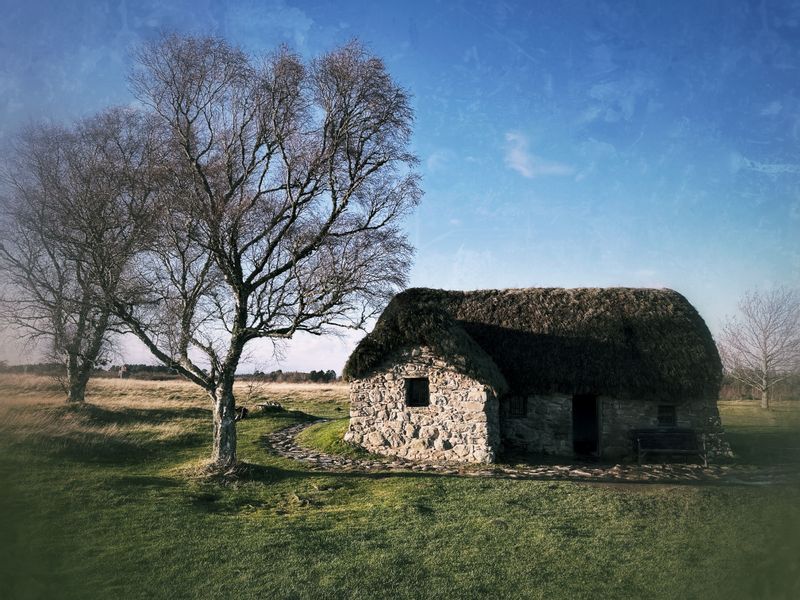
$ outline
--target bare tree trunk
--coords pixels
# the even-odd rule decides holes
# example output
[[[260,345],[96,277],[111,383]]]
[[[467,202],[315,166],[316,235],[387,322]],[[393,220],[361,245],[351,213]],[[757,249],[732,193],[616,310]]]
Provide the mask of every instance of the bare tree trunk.
[[[74,381],[70,382],[68,393],[67,402],[70,403],[80,404],[85,403],[85,394],[89,378],[83,375],[79,375]]]
[[[769,365],[767,355],[766,351],[762,359],[761,386],[761,409],[769,409],[769,400],[770,390],[772,383],[769,372]]]
[[[85,402],[85,391],[88,379],[81,376],[81,371],[77,356],[71,353],[69,354],[67,364],[67,374],[66,387],[67,395],[66,402],[69,404],[80,404]]]
[[[85,394],[88,383],[91,377],[93,367],[91,363],[85,363],[81,364],[79,358],[75,356],[70,356],[68,360],[66,387],[67,396],[66,401],[69,404],[81,404],[85,403]]]
[[[85,392],[106,338],[109,316],[109,312],[104,312],[91,327],[84,325],[80,327],[76,335],[80,338],[91,336],[89,344],[84,350],[80,350],[81,339],[77,339],[67,350],[67,371],[66,388],[68,404],[80,404],[85,402]]]
[[[233,377],[223,377],[219,386],[210,393],[213,404],[213,439],[212,462],[217,469],[228,470],[236,464],[236,439],[235,400],[233,390]]]

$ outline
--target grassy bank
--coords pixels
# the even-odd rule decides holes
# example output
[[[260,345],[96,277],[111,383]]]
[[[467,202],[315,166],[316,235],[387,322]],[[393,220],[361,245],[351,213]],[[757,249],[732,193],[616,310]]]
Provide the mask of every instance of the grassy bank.
[[[322,452],[349,458],[376,458],[378,457],[360,448],[344,442],[343,437],[348,427],[349,418],[345,417],[325,422],[313,424],[299,433],[296,438],[297,443],[302,446],[318,450]]]
[[[307,442],[334,445],[346,421],[346,389],[340,386],[272,386],[239,392],[256,399],[278,400],[288,410],[254,415],[239,424],[240,456],[250,466],[236,483],[211,482],[195,476],[197,466],[210,450],[210,415],[205,398],[189,384],[103,380],[92,388],[87,407],[73,411],[57,403],[58,395],[45,380],[0,380],[0,587],[2,598],[210,598],[386,598],[494,597],[515,598],[800,598],[800,490],[795,486],[734,487],[726,486],[593,485],[580,483],[476,479],[419,474],[321,474],[265,452],[261,438],[270,431],[317,416],[340,420],[307,431]],[[745,404],[730,403],[721,407],[735,450],[756,465],[794,460],[793,447],[800,433],[800,406],[786,404],[785,413],[762,414]]]

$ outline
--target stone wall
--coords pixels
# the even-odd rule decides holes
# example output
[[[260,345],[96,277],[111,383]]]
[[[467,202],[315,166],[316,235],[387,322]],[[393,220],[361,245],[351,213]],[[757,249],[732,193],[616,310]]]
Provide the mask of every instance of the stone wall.
[[[453,370],[427,348],[414,348],[388,356],[383,367],[369,377],[352,381],[350,385],[350,424],[345,440],[378,454],[398,456],[414,460],[429,460],[445,462],[493,462],[499,446],[498,403],[493,391],[485,385]],[[408,407],[405,400],[405,378],[427,377],[429,381],[430,406]]]
[[[719,435],[719,417],[715,400],[656,401],[633,399],[620,399],[604,396],[598,396],[599,441],[600,453],[603,458],[616,459],[631,456],[633,452],[631,430],[658,426],[658,404],[672,404],[676,406],[676,426],[691,428],[708,434]],[[572,396],[556,394],[544,396],[535,395],[527,397],[527,415],[523,417],[509,417],[505,402],[500,420],[500,427],[503,444],[511,448],[536,453],[569,456],[573,456],[572,433]]]
[[[573,454],[572,443],[572,397],[564,395],[551,395],[545,396],[535,395],[527,397],[527,414],[523,417],[510,417],[504,409],[500,422],[501,435],[504,445],[514,449],[526,452],[569,456]]]
[[[491,388],[454,370],[428,348],[413,348],[388,356],[383,367],[367,378],[353,380],[350,385],[350,425],[344,439],[374,453],[424,461],[471,463],[493,463],[502,445],[529,452],[573,457],[572,396],[560,394],[528,396],[526,417],[509,417],[507,400],[502,401],[502,411]],[[689,427],[708,434],[710,455],[724,455],[731,452],[722,436],[717,406],[714,400],[659,401],[598,396],[599,442],[601,456],[606,459],[632,457],[631,429],[658,426],[658,404],[675,404],[677,427]],[[427,377],[429,382],[430,405],[419,407],[406,406],[405,379]]]
[[[709,428],[709,418],[712,414],[718,416],[716,402],[695,399],[668,401],[647,401],[635,399],[619,399],[603,397],[600,407],[600,436],[601,452],[603,457],[614,458],[629,456],[633,453],[631,430],[639,428],[658,427],[658,405],[663,404],[673,404],[676,408],[676,427],[694,428],[699,432],[707,432]]]

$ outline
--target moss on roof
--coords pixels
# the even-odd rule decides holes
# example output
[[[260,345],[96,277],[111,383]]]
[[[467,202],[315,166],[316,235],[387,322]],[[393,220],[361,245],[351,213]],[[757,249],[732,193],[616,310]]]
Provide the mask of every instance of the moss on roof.
[[[360,343],[345,364],[344,375],[347,379],[364,377],[379,367],[394,350],[421,345],[429,346],[452,364],[454,369],[488,383],[487,375],[495,364],[510,389],[517,393],[593,393],[635,398],[672,397],[714,397],[718,391],[722,373],[719,356],[709,330],[693,306],[679,293],[666,289],[604,288],[539,288],[473,291],[469,292],[412,288],[395,296],[371,332]]]

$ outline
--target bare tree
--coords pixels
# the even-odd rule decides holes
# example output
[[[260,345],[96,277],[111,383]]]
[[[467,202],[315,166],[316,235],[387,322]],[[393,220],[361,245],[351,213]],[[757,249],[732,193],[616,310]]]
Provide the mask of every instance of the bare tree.
[[[0,302],[4,322],[32,340],[43,343],[49,358],[65,365],[62,383],[69,402],[83,403],[86,387],[93,370],[105,360],[114,330],[114,319],[104,291],[117,287],[152,212],[143,208],[152,193],[146,184],[153,171],[146,162],[155,143],[148,143],[145,118],[132,110],[111,110],[69,128],[54,126],[31,127],[21,134],[4,178],[6,191],[2,204],[2,236],[0,243],[0,272],[2,279]]]
[[[728,318],[718,339],[718,346],[724,366],[731,377],[759,391],[761,395],[761,408],[769,408],[771,392],[775,384],[798,372],[800,365],[800,296],[796,290],[779,288],[763,293],[752,291],[746,292],[738,305],[741,316]]]
[[[253,59],[219,38],[168,36],[141,49],[131,79],[134,91],[161,121],[172,184],[163,188],[164,206],[158,242],[138,259],[134,291],[114,294],[116,312],[157,358],[206,390],[213,404],[213,467],[227,470],[236,464],[235,402],[233,384],[245,344],[259,338],[286,339],[299,331],[322,334],[337,328],[362,327],[406,281],[412,251],[398,225],[402,217],[420,201],[421,193],[414,169],[417,159],[408,151],[413,117],[407,94],[388,76],[383,63],[355,42],[307,63],[283,47],[265,58]]]

